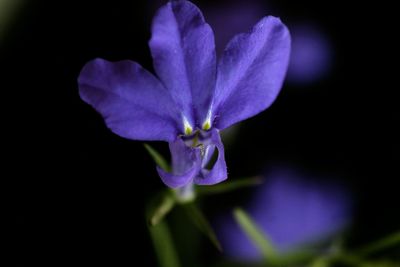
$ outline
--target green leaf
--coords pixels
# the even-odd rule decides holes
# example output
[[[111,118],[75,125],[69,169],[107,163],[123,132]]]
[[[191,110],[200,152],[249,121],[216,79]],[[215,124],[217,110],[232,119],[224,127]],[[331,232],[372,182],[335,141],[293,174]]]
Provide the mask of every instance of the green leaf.
[[[276,250],[265,234],[261,230],[245,211],[237,207],[234,211],[234,217],[236,221],[248,237],[256,246],[262,254],[264,258],[267,262],[276,265],[278,260],[278,256]]]
[[[364,257],[369,255],[383,250],[394,246],[400,246],[400,232],[395,232],[383,238],[363,247],[354,251],[354,253],[361,257]]]
[[[325,258],[318,258],[312,262],[310,266],[311,267],[329,267],[329,260]]]
[[[276,255],[275,264],[275,265],[282,266],[302,265],[309,262],[314,259],[319,255],[316,251],[301,249],[303,250],[299,250],[282,254]]]
[[[167,223],[164,221],[160,221],[157,225],[151,226],[149,225],[148,227],[158,260],[160,267],[179,267],[180,265],[178,258],[172,238]]]
[[[222,248],[217,238],[215,233],[210,224],[203,213],[202,212],[194,203],[187,203],[182,205],[185,209],[189,217],[195,225],[202,233],[206,235],[216,248],[220,251],[222,251]]]
[[[168,191],[164,191],[159,194],[152,200],[148,206],[147,211],[147,216],[146,216],[149,224],[153,226],[157,224],[172,210],[176,203],[176,199],[172,192]]]
[[[343,253],[331,255],[322,255],[318,258],[317,258],[312,262],[311,267],[324,267],[337,266],[360,267],[398,267],[399,263],[394,262],[387,260],[365,260],[357,256],[351,254]]]
[[[163,169],[164,170],[169,172],[170,170],[171,172],[171,168],[170,166],[161,154],[149,145],[148,144],[144,144],[144,146],[157,165]]]
[[[200,195],[208,195],[224,193],[236,190],[241,188],[259,185],[263,182],[262,181],[261,177],[252,177],[248,178],[245,178],[233,180],[231,180],[211,186],[200,186],[196,188],[197,193]]]

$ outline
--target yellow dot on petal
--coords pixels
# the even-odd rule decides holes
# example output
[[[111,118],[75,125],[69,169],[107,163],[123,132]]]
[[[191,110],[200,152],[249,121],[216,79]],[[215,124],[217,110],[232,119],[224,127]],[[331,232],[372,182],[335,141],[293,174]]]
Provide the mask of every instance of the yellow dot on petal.
[[[193,128],[188,121],[185,116],[183,116],[183,120],[184,130],[185,135],[190,135],[192,133],[193,129]]]
[[[190,127],[185,127],[185,135],[190,135],[192,132],[192,128]]]
[[[204,131],[205,130],[209,130],[211,127],[211,125],[209,121],[205,121],[207,122],[204,122],[202,127]]]
[[[211,127],[211,110],[210,108],[207,114],[207,116],[203,124],[202,125],[202,129],[205,130],[209,130]]]

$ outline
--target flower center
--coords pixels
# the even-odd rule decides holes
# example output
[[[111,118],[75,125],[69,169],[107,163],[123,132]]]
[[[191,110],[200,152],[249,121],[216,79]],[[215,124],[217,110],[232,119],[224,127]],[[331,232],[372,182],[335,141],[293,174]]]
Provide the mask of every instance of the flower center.
[[[188,147],[201,149],[200,150],[202,158],[203,157],[204,157],[206,150],[209,144],[210,146],[211,140],[210,142],[211,133],[212,132],[208,131],[197,129],[190,135],[185,135],[181,137],[184,142]]]

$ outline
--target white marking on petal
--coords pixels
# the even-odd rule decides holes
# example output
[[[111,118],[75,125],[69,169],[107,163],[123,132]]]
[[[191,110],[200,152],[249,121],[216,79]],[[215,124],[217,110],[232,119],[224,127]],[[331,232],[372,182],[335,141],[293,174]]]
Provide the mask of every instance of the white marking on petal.
[[[182,117],[184,127],[184,131],[185,135],[190,135],[192,133],[193,129],[193,128],[190,124],[186,117],[183,114]]]
[[[203,152],[202,159],[203,159],[202,164],[202,168],[205,168],[211,158],[209,157],[210,149],[212,147],[208,146],[201,152]],[[203,160],[205,159],[210,159],[208,160]]]
[[[202,129],[204,130],[208,130],[210,129],[212,125],[211,124],[211,108],[210,108],[207,114],[207,116],[205,120],[202,125]]]

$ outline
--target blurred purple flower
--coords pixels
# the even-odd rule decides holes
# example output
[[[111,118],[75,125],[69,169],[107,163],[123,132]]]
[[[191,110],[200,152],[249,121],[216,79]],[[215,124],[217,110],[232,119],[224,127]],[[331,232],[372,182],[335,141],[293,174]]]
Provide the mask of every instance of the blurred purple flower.
[[[323,240],[343,228],[349,223],[351,214],[351,200],[348,192],[343,185],[331,182],[324,182],[311,180],[290,169],[276,168],[266,176],[266,182],[254,194],[246,210],[254,220],[268,236],[281,253],[292,249],[310,242]],[[249,260],[261,259],[261,255],[256,248],[240,229],[230,215],[221,217],[216,224],[218,235],[226,254],[234,259]]]
[[[310,24],[297,24],[291,27],[292,39],[292,48],[287,78],[289,82],[299,84],[308,84],[316,81],[324,77],[329,73],[332,63],[333,58],[331,45],[328,39],[317,27]]]
[[[81,72],[78,80],[81,98],[96,109],[104,118],[107,125],[113,132],[125,138],[137,140],[157,140],[169,142],[172,157],[173,173],[168,173],[158,167],[158,172],[164,183],[172,188],[179,188],[193,183],[206,185],[221,182],[227,178],[227,173],[223,146],[219,135],[219,131],[261,112],[272,104],[280,90],[289,61],[290,37],[287,29],[277,17],[264,17],[248,33],[235,36],[228,44],[217,65],[215,50],[214,36],[210,26],[206,23],[200,10],[188,1],[178,0],[169,2],[160,8],[154,18],[152,26],[152,36],[149,44],[153,59],[153,64],[157,77],[144,69],[138,63],[127,60],[113,63],[102,59],[96,59],[87,63]],[[211,170],[204,169],[216,148],[218,152],[218,158]]]

